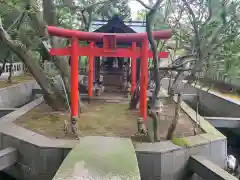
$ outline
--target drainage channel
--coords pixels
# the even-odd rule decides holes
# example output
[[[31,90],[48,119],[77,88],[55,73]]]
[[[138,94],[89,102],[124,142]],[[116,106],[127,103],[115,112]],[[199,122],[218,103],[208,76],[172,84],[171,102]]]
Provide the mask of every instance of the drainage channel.
[[[223,126],[217,125],[214,123],[212,122],[213,127],[214,125],[215,124],[215,128],[221,132],[221,133],[227,137],[228,154],[232,154],[233,155],[240,161],[240,133],[236,133],[239,131],[240,131],[240,126],[239,128],[235,128],[229,125],[229,123],[222,123]],[[214,120],[211,120],[215,118],[217,119],[213,121],[222,120],[224,118],[220,117],[218,119],[218,112],[210,112],[205,108],[202,107],[204,106],[199,105],[198,111],[201,116],[206,117],[207,120],[208,118],[210,123]],[[186,101],[184,102],[190,106],[190,107],[196,111],[196,106],[195,104],[190,102],[191,101]],[[240,118],[223,117],[227,120],[225,121],[237,121],[237,119],[240,119]]]
[[[0,118],[12,112],[18,108],[0,108]],[[18,180],[14,178],[2,171],[0,171],[0,180]]]
[[[22,105],[15,108],[0,108],[0,118],[1,118],[12,112],[21,107],[29,103],[29,102],[27,102],[23,104]],[[0,180],[18,180],[12,177],[6,173],[2,171],[0,171]],[[33,100],[35,99],[35,98],[30,101],[31,102]]]

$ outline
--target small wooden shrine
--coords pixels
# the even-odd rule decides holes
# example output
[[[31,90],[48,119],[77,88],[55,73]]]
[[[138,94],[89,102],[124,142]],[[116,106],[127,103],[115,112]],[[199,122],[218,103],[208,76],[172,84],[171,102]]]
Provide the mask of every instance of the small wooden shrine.
[[[118,57],[95,57],[94,66],[94,70],[95,68],[94,74],[95,82],[97,82],[101,81],[100,77],[103,77],[103,82],[105,86],[115,86],[122,87],[123,84],[124,65],[130,65],[131,63],[130,64],[131,59],[130,58]],[[127,26],[120,16],[116,15],[111,19],[107,22],[108,23],[102,25],[102,26],[92,32],[111,33],[137,33],[131,27]],[[130,42],[117,42],[117,47],[121,47],[124,48],[128,47],[131,48],[132,44],[131,40]],[[136,70],[137,76],[136,75],[138,81],[139,77],[140,62],[138,58],[137,63],[137,72]],[[96,46],[99,47],[103,47],[103,43],[102,41],[100,42],[96,42]],[[140,44],[137,44],[138,47],[140,47]],[[140,22],[141,26],[142,25],[144,24]],[[139,27],[139,22],[138,25]]]

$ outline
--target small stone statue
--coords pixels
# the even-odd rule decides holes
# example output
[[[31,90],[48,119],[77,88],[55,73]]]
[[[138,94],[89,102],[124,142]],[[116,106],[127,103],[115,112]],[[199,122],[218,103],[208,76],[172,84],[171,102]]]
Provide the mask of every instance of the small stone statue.
[[[226,169],[229,173],[233,175],[239,179],[240,177],[240,167],[238,162],[236,158],[232,155],[228,155],[227,158],[226,165]]]

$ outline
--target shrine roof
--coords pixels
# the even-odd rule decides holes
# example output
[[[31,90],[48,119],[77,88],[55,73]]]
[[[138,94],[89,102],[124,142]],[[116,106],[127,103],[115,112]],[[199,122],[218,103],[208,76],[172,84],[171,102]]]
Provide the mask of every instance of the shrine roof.
[[[97,20],[92,22],[91,24],[90,31],[93,32],[112,33],[133,33],[146,32],[146,24],[145,22],[137,21],[123,21],[121,17],[117,15],[114,15],[112,19],[105,21],[107,20]],[[121,43],[117,42],[118,45],[129,46],[131,46],[131,42],[127,43],[129,42]],[[97,42],[98,45],[100,45],[103,43],[101,42]],[[139,44],[136,45],[139,46]]]
[[[92,22],[91,26],[90,31],[95,32],[114,33],[131,33],[146,32],[146,24],[145,22],[137,21],[124,21],[117,15],[116,14],[113,18],[107,21],[105,20],[97,20]]]

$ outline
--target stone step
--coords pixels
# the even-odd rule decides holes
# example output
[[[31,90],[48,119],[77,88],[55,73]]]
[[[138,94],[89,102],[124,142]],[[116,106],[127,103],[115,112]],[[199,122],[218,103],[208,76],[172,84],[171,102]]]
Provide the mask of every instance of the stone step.
[[[1,150],[0,151],[0,171],[13,165],[17,162],[17,150],[11,147]]]
[[[81,138],[79,143],[68,155],[63,162],[56,174],[53,180],[58,180],[62,179],[66,180],[83,179],[102,179],[111,180],[115,179],[122,180],[140,180],[140,176],[137,159],[133,145],[130,139],[124,138],[113,137],[91,136]]]
[[[208,158],[202,156],[194,155],[195,156],[191,156],[188,162],[187,169],[188,169],[188,173],[187,173],[185,178],[183,179],[191,179],[191,178],[193,175],[195,173],[201,177],[202,178],[208,180],[206,179],[213,180],[237,180],[237,178],[230,174],[226,171],[221,168],[209,160],[208,159]]]

